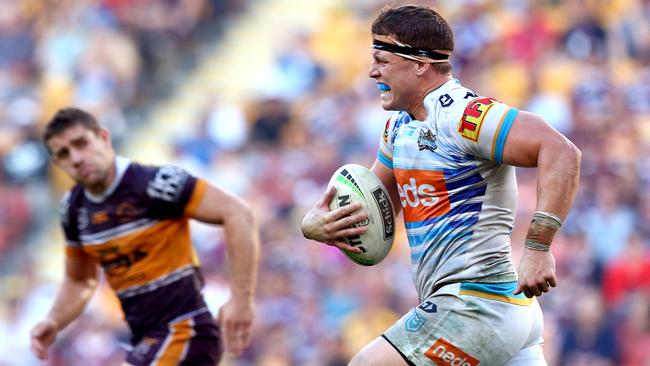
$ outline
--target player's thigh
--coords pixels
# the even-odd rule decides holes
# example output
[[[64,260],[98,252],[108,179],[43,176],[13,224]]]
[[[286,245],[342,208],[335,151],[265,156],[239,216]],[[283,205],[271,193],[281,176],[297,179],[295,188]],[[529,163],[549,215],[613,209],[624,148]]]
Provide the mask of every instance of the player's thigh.
[[[480,344],[485,343],[495,338],[489,334],[489,326],[481,321],[474,311],[468,309],[465,301],[456,295],[447,294],[437,294],[429,298],[417,307],[412,309],[385,332],[384,337],[398,352],[405,359],[413,365],[421,366],[434,364],[438,364],[446,366],[466,363],[473,366],[487,359]],[[479,339],[485,339],[484,343]]]
[[[502,365],[521,349],[534,343],[529,342],[535,337],[531,337],[535,315],[530,306],[522,306],[471,296],[459,295],[453,285],[443,289],[447,293],[437,293],[409,312],[386,331],[384,335],[399,353],[415,365],[429,365],[433,363],[441,365]]]
[[[542,346],[538,344],[536,345],[530,346],[522,349],[502,366],[518,366],[522,365],[533,366],[547,366],[544,356]]]
[[[409,364],[397,350],[385,339],[379,336],[367,345],[353,357],[348,366],[408,366]]]

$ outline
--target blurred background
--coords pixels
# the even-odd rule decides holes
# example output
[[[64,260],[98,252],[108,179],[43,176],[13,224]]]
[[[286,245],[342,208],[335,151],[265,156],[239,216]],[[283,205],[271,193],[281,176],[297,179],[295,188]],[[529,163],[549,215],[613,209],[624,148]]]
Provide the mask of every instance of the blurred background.
[[[334,170],[344,163],[372,164],[387,114],[380,107],[375,83],[366,76],[370,61],[370,24],[385,1],[309,0],[0,0],[0,315],[0,366],[41,365],[29,352],[29,328],[47,312],[63,273],[63,241],[58,222],[57,202],[71,183],[48,164],[48,156],[39,140],[43,124],[60,106],[75,105],[92,111],[112,132],[118,153],[145,163],[174,163],[247,199],[253,206],[261,222],[263,246],[253,343],[241,358],[225,358],[223,365],[345,365],[352,355],[417,303],[403,228],[389,257],[376,267],[356,266],[334,249],[302,239],[298,220],[317,200]],[[455,33],[454,76],[481,95],[495,97],[513,106],[539,113],[583,150],[581,186],[574,207],[553,247],[561,285],[539,300],[545,312],[545,351],[549,365],[650,365],[650,158],[650,0],[506,0],[494,1],[419,1],[436,7],[451,23]],[[129,338],[115,297],[104,284],[83,316],[60,336],[47,365],[118,365],[125,355],[122,346]],[[228,296],[222,232],[218,229],[196,223],[193,234],[207,281],[205,293],[212,309],[217,309]],[[535,170],[518,168],[519,201],[512,253],[518,264],[525,233],[535,207]]]

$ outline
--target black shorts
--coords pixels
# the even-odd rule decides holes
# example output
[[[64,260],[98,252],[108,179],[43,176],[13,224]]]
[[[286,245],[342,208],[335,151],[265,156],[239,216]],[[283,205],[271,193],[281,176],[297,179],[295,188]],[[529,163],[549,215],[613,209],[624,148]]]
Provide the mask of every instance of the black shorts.
[[[133,346],[132,350],[128,352],[126,362],[131,365],[138,366],[172,366],[176,365],[215,366],[221,358],[223,349],[220,331],[215,321],[207,309],[201,309],[176,318],[166,325],[146,332],[139,342]]]

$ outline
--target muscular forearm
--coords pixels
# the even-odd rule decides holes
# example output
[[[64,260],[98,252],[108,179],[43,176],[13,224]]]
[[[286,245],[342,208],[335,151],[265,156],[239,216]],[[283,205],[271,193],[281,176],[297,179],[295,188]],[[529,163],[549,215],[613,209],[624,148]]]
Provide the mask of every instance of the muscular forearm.
[[[553,213],[563,219],[566,217],[573,202],[578,186],[580,171],[580,166],[581,152],[569,141],[565,139],[563,141],[552,144],[544,145],[540,148],[537,164],[538,168],[537,191],[537,210]]]
[[[252,299],[255,289],[257,277],[257,271],[260,247],[257,225],[251,212],[247,209],[241,211],[236,215],[226,218],[224,225],[225,230],[229,271],[231,278],[231,285],[233,297],[248,300]]]
[[[89,279],[82,281],[75,281],[67,276],[59,291],[52,307],[48,314],[47,318],[51,320],[55,323],[58,330],[63,329],[82,314],[87,304],[91,298],[97,286],[97,279]]]
[[[396,218],[400,213],[402,208],[401,205],[401,200],[398,192],[394,174],[392,170],[387,168],[381,163],[376,159],[371,168],[371,170],[382,182],[388,191],[390,195],[393,206],[394,213]]]

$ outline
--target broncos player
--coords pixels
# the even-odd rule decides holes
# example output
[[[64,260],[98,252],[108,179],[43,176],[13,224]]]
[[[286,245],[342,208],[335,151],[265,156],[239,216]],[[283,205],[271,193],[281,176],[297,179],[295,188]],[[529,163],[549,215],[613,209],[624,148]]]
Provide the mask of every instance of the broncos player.
[[[578,186],[580,151],[568,140],[537,115],[516,109],[492,98],[480,96],[463,86],[452,77],[449,60],[454,47],[452,31],[445,19],[434,10],[423,6],[403,6],[383,9],[372,25],[372,63],[368,75],[378,83],[383,109],[398,111],[387,121],[377,157],[372,169],[390,191],[394,202],[400,202],[410,246],[413,277],[421,303],[353,357],[350,365],[436,365],[440,366],[513,365],[545,365],[542,349],[542,313],[535,299],[557,284],[554,259],[549,247],[570,208]],[[303,219],[302,228],[306,237],[350,251],[359,251],[340,240],[345,236],[360,234],[365,228],[349,228],[352,224],[364,219],[366,214],[353,205],[330,212],[327,204],[335,192],[331,187]],[[510,234],[513,227],[517,192],[514,166],[537,167],[537,206],[524,244],[525,248],[517,274],[511,260]]]
[[[217,365],[222,353],[222,338],[220,329],[224,331],[223,342],[227,350],[239,355],[249,342],[254,312],[253,298],[256,280],[259,246],[256,224],[250,210],[241,200],[202,180],[194,177],[175,166],[144,166],[115,155],[108,130],[100,126],[91,114],[76,108],[60,109],[49,122],[44,133],[44,140],[54,163],[78,183],[62,199],[61,219],[67,243],[64,280],[49,314],[32,329],[32,350],[41,359],[47,358],[49,348],[62,330],[82,313],[97,286],[99,266],[103,269],[108,281],[118,297],[132,334],[132,348],[127,355],[126,365]],[[224,226],[231,279],[231,299],[221,309],[215,321],[206,306],[201,291],[203,283],[198,259],[190,241],[189,218]]]

